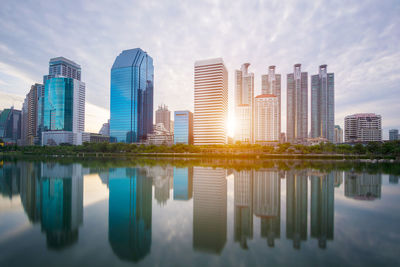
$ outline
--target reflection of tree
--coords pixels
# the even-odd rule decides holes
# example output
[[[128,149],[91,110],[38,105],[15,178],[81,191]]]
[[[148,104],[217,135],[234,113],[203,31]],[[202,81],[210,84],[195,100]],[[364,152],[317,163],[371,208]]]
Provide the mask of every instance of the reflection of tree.
[[[253,171],[239,171],[241,172],[234,171],[234,206],[235,204],[234,213],[234,229],[235,227],[234,235],[235,241],[240,243],[240,245],[243,249],[247,249],[247,239],[253,239]]]
[[[287,172],[287,193],[286,226],[286,234],[288,239],[292,239],[294,248],[299,249],[300,247],[300,242],[307,239],[307,176],[305,171],[297,170],[292,170]]]
[[[311,237],[319,239],[319,248],[326,248],[326,244],[327,240],[333,240],[334,222],[334,172],[329,174],[324,174],[317,176],[311,176]]]
[[[120,168],[116,169],[110,169],[109,182],[109,230],[108,235],[110,244],[115,254],[120,258],[124,260],[136,262],[140,261],[150,252],[151,242],[152,201],[152,179],[148,178],[144,169],[130,168]]]

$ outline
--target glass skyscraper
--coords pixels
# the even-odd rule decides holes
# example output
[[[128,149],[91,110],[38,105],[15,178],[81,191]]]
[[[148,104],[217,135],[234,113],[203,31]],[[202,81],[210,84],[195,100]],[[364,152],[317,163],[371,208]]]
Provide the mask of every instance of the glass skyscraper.
[[[175,111],[174,114],[174,144],[193,144],[193,113],[189,111],[185,110],[187,111]]]
[[[152,132],[153,122],[153,84],[154,74],[153,59],[145,52],[139,48],[124,50],[116,59],[111,70],[111,91],[110,114],[110,132],[111,140],[118,142],[132,143],[141,141],[146,139],[147,135]]]

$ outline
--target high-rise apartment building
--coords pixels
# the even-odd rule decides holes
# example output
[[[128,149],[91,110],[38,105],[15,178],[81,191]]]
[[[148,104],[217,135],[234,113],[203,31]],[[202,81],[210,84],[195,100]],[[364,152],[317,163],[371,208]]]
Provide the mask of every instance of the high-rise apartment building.
[[[194,145],[203,145],[224,144],[226,143],[228,104],[228,72],[221,57],[220,58],[196,61],[194,67]]]
[[[333,143],[334,141],[334,73],[327,73],[327,65],[321,65],[319,68],[319,74],[311,76],[311,137],[314,138],[322,137]]]
[[[38,108],[39,100],[38,102],[39,97],[38,93],[42,91],[43,85],[41,84],[33,84],[31,88],[25,99],[22,111],[22,143],[25,145],[35,145],[35,138],[37,137],[37,133],[39,122],[39,113]]]
[[[345,126],[344,124],[345,132],[345,142],[363,142],[378,141],[382,141],[382,127],[381,116],[373,113],[363,113],[359,114],[350,115],[345,117]]]
[[[235,140],[238,141],[248,143],[254,143],[254,73],[248,73],[249,62],[242,65],[241,70],[236,70],[235,75],[235,111],[236,119]]]
[[[119,142],[131,143],[143,141],[147,138],[147,134],[151,133],[153,129],[153,88],[154,74],[153,59],[145,52],[139,48],[128,50],[123,50],[115,60],[111,70],[110,126],[110,136],[112,141]]]
[[[174,114],[174,144],[185,144],[192,145],[193,143],[193,113],[187,110],[183,110],[185,111],[175,111]]]
[[[308,72],[301,72],[301,64],[295,64],[293,73],[287,75],[287,141],[293,143],[303,142],[307,139],[308,131],[307,132],[308,126]]]
[[[170,113],[171,113],[166,105],[160,105],[156,111],[155,113],[156,117],[156,124],[161,123],[163,123],[166,130],[170,132],[171,121],[170,117]]]
[[[276,74],[275,71],[276,66],[269,66],[267,75],[262,75],[262,93],[263,95],[267,94],[271,94],[276,96],[278,103],[278,130],[279,134],[281,131],[281,74]]]
[[[389,139],[390,141],[399,140],[399,130],[397,129],[390,129],[389,132]]]
[[[334,132],[334,139],[333,143],[336,144],[344,143],[343,142],[343,130],[339,125],[335,125]]]
[[[278,99],[275,95],[269,94],[263,94],[265,95],[260,95],[255,98],[255,142],[258,143],[279,142],[279,103]]]

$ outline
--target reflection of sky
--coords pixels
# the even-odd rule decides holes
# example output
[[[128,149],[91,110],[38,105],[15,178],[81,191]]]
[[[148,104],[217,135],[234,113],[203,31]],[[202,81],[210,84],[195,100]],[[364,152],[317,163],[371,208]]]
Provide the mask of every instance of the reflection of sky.
[[[150,253],[137,264],[141,266],[170,264],[185,266],[239,265],[244,264],[254,266],[268,264],[272,266],[279,264],[303,266],[318,265],[328,262],[333,266],[345,265],[378,265],[382,262],[392,266],[399,262],[397,255],[400,238],[397,224],[400,220],[399,204],[400,198],[400,185],[389,184],[387,175],[382,175],[382,197],[373,201],[362,201],[344,197],[344,183],[334,190],[334,239],[327,242],[326,249],[318,249],[318,239],[310,237],[311,183],[308,179],[308,223],[307,240],[301,242],[300,250],[293,249],[293,241],[286,239],[286,179],[281,179],[281,236],[275,240],[275,248],[268,247],[266,239],[261,237],[261,226],[260,219],[254,216],[253,221],[253,239],[247,241],[248,251],[241,249],[239,244],[234,241],[234,174],[227,177],[227,240],[220,256],[199,252],[193,252],[193,199],[186,201],[174,201],[172,193],[166,205],[158,205],[154,199],[154,184],[152,196],[152,221],[151,225],[152,237]],[[102,184],[97,174],[84,176],[84,214],[83,225],[79,227],[79,241],[61,254],[49,253],[46,249],[46,240],[37,223],[26,227],[28,220],[22,209],[15,208],[6,210],[0,210],[0,251],[8,251],[0,256],[0,265],[23,265],[25,259],[29,259],[32,266],[38,266],[45,263],[56,265],[67,262],[78,265],[93,263],[99,266],[120,265],[130,265],[119,261],[111,249],[108,240],[108,197],[106,184]],[[7,198],[0,198],[0,208],[11,201]],[[25,257],[15,257],[23,253]],[[16,194],[14,202],[18,203]],[[94,185],[93,190],[87,187]],[[98,195],[93,191],[99,190]],[[125,176],[125,169],[121,169]]]

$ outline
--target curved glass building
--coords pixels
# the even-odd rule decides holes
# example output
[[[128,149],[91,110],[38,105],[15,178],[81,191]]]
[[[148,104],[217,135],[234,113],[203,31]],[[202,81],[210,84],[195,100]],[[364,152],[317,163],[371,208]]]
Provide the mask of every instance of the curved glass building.
[[[111,70],[111,90],[110,113],[110,139],[114,142],[121,142],[130,143],[139,142],[146,139],[148,133],[152,133],[153,121],[153,84],[154,74],[153,59],[145,52],[139,48],[128,50],[124,50],[116,59]]]

